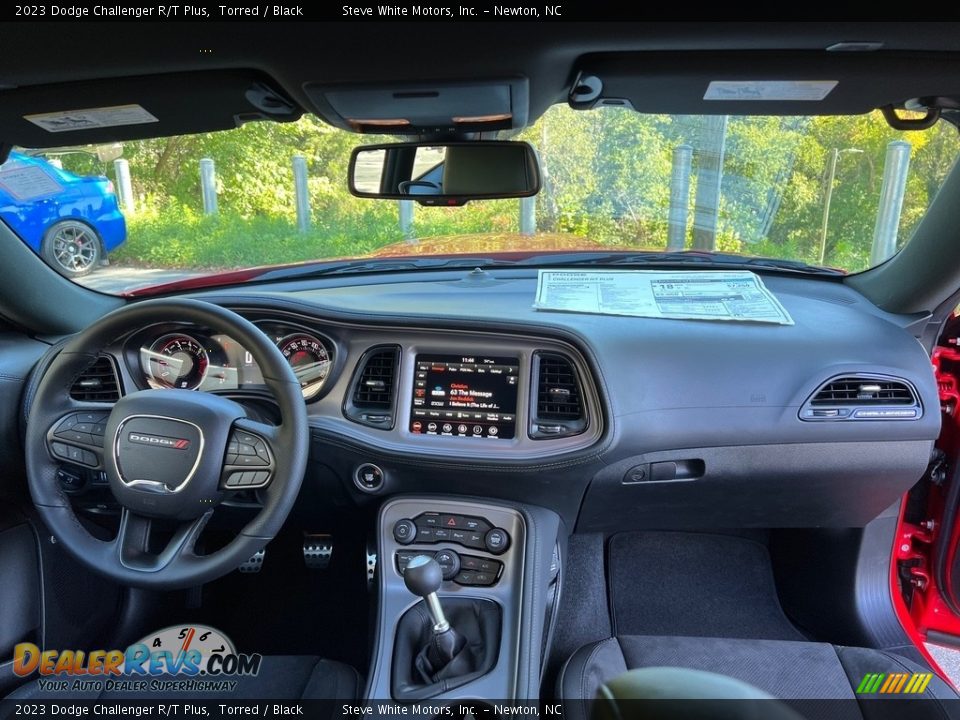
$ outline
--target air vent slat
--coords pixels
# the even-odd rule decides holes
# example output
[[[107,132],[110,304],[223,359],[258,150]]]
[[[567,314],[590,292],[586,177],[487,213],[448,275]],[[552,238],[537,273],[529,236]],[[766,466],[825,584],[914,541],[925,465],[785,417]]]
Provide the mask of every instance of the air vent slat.
[[[376,351],[368,356],[355,389],[353,399],[354,405],[359,408],[388,410],[392,407],[394,386],[395,382],[397,352],[393,348]]]
[[[906,383],[894,380],[884,380],[869,378],[839,378],[828,383],[816,393],[811,401],[812,406],[839,405],[912,405],[916,403],[913,391]]]
[[[534,417],[533,436],[539,438],[568,436],[583,432],[587,425],[580,380],[572,361],[563,355],[543,352],[537,353],[536,402],[536,410]]]
[[[70,396],[75,400],[89,402],[117,402],[120,398],[120,391],[119,382],[114,365],[111,359],[105,356],[100,356],[94,363],[80,374],[71,389]]]
[[[396,388],[400,361],[400,346],[382,346],[370,348],[360,360],[354,373],[352,387],[343,406],[344,415],[350,420],[367,426],[385,430],[391,429],[394,425]]]
[[[863,375],[852,375],[833,378],[822,385],[801,407],[799,414],[801,420],[812,421],[870,421],[915,420],[923,416],[917,392],[909,382],[895,377]]]

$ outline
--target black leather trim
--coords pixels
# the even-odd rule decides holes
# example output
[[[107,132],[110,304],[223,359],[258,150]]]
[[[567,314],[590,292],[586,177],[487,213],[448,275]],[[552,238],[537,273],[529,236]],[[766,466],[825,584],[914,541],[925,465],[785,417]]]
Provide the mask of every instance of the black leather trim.
[[[422,700],[461,686],[483,676],[493,668],[499,655],[502,624],[502,611],[498,604],[487,599],[444,598],[443,607],[451,626],[466,640],[466,645],[451,662],[449,667],[438,672],[424,661],[434,654],[428,651],[425,658],[420,651],[431,644],[433,622],[422,600],[404,614],[397,626],[392,663],[391,692],[396,700]],[[424,682],[424,676],[433,681]]]

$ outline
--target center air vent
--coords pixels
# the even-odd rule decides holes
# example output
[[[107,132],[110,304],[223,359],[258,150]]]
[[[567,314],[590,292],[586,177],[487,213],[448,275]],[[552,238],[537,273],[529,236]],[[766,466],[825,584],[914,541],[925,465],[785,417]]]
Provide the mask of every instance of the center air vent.
[[[539,352],[534,354],[534,367],[536,395],[530,434],[534,439],[541,439],[574,435],[581,433],[587,428],[587,419],[584,405],[582,387],[576,368],[568,357],[555,353]]]
[[[72,399],[87,402],[100,402],[111,403],[120,400],[120,393],[119,382],[113,362],[109,357],[99,356],[96,361],[79,375],[71,388],[70,395]]]
[[[393,427],[395,414],[396,382],[399,365],[400,348],[396,346],[381,346],[367,351],[358,363],[348,401],[344,404],[344,413],[347,418],[356,422],[378,428],[389,429]]]
[[[922,413],[917,394],[912,385],[905,380],[884,376],[853,375],[833,378],[819,388],[803,406],[799,417],[804,420],[905,420],[919,418]]]

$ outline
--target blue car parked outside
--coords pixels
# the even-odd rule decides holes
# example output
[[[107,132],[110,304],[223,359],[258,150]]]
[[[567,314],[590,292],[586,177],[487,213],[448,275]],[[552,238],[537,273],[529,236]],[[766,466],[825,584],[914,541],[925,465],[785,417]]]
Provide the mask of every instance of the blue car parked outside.
[[[69,277],[85,275],[98,266],[108,253],[126,240],[126,223],[119,206],[112,182],[105,176],[81,176],[57,167],[44,158],[12,152],[7,161],[0,166],[0,218],[55,270]]]

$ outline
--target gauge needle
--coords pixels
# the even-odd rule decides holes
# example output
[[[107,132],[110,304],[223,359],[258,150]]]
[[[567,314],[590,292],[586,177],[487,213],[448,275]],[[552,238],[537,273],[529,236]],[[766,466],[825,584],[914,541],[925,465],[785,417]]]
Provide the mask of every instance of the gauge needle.
[[[195,634],[195,628],[191,627],[188,631],[186,638],[185,638],[181,648],[181,654],[186,652],[189,648],[189,646]]]

